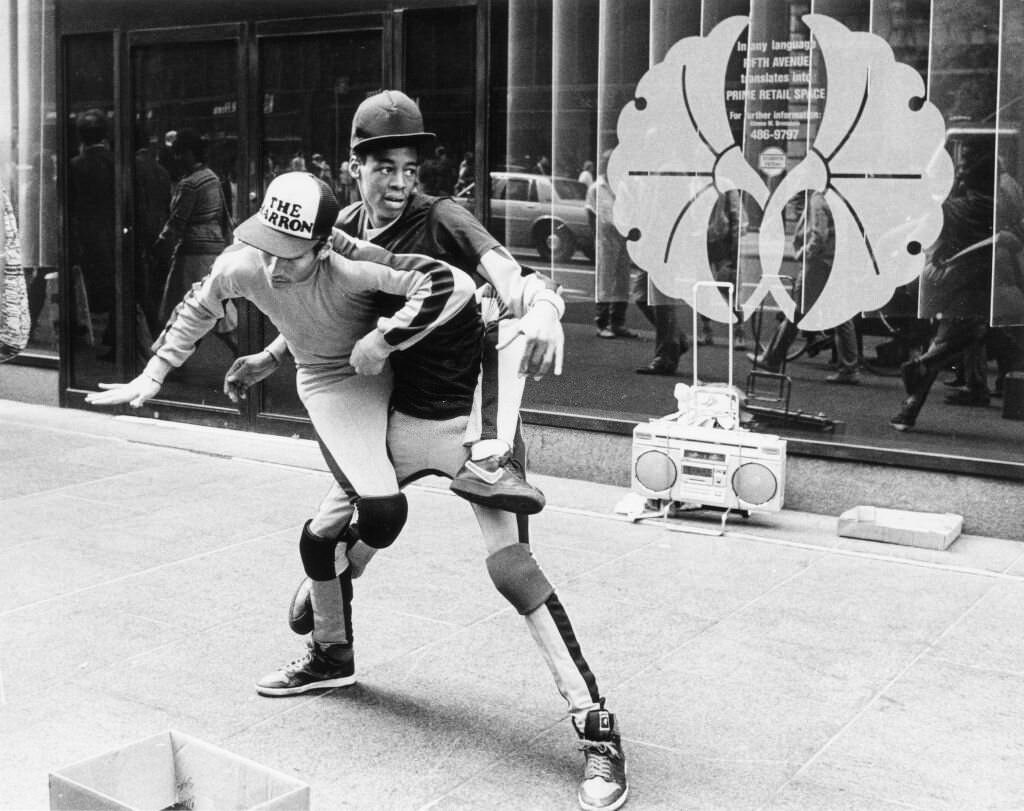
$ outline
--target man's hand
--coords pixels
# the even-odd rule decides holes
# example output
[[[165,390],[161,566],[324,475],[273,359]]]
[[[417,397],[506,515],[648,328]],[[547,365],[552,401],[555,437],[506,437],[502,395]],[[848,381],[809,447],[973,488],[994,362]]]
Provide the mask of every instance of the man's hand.
[[[384,340],[382,334],[377,330],[373,330],[358,341],[354,346],[350,355],[350,364],[358,375],[378,375],[382,373],[391,349]]]
[[[254,385],[268,377],[275,371],[279,364],[277,358],[270,352],[266,350],[258,353],[238,357],[232,364],[224,377],[223,391],[235,405],[247,397],[247,390]]]
[[[519,320],[518,331],[498,346],[498,352],[508,346],[522,334],[526,342],[519,370],[519,375],[532,376],[536,381],[552,371],[556,376],[562,373],[564,346],[564,334],[558,311],[546,301],[539,301]]]
[[[92,392],[86,395],[86,402],[95,405],[104,406],[117,405],[127,403],[133,408],[138,408],[158,393],[161,388],[161,384],[143,373],[127,383],[99,383],[98,385],[102,392]]]

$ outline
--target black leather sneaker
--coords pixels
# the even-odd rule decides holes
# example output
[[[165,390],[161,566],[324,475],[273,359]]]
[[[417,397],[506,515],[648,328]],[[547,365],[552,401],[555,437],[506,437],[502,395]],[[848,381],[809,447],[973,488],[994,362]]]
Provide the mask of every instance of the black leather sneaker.
[[[324,646],[311,641],[306,654],[259,680],[256,686],[258,694],[266,696],[283,696],[304,693],[313,690],[350,686],[355,683],[354,658],[352,644]]]
[[[544,508],[546,502],[543,493],[525,480],[521,464],[509,452],[499,456],[491,456],[481,460],[467,460],[451,482],[450,490],[470,502],[517,514],[537,514]]]
[[[580,740],[580,748],[584,753],[585,760],[584,773],[578,789],[579,806],[586,811],[612,811],[619,808],[626,802],[628,791],[626,761],[613,714],[603,709],[596,709],[588,713]]]
[[[902,432],[907,431],[914,427],[916,420],[916,409],[910,404],[904,403],[897,414],[890,419],[890,425],[895,429]]]

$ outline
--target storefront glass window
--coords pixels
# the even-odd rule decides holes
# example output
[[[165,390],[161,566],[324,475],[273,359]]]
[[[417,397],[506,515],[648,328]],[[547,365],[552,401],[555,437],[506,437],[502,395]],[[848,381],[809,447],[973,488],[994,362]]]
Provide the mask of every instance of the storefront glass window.
[[[63,291],[68,303],[71,356],[66,359],[71,386],[92,389],[98,382],[112,380],[116,359],[117,303],[116,283],[118,246],[116,173],[114,153],[114,39],[108,34],[73,37],[66,40],[67,92],[67,119],[65,123],[65,141],[68,145],[66,214],[68,264],[63,277]]]
[[[820,2],[577,2],[552,5],[510,0],[506,18],[507,56],[496,94],[508,87],[503,149],[492,152],[491,171],[519,173],[496,184],[491,226],[524,263],[542,267],[562,285],[566,299],[567,365],[563,378],[529,383],[525,403],[536,410],[643,419],[674,411],[673,384],[692,381],[695,344],[697,377],[704,383],[732,379],[745,392],[757,429],[814,441],[1024,462],[1019,421],[1003,418],[998,393],[1006,373],[1024,366],[1016,325],[1024,320],[1021,225],[1019,111],[1024,90],[1012,67],[1021,39],[1021,10],[996,0],[824,0]],[[515,201],[515,192],[550,175],[577,180],[588,162],[594,166],[588,211],[592,250],[554,253],[548,225],[546,248],[512,226],[513,205],[572,233],[570,209],[556,196]],[[901,425],[906,377],[917,395],[913,421]],[[733,310],[726,290],[713,282],[733,283]],[[550,119],[537,100],[550,97]],[[904,362],[924,357],[907,373]]]
[[[135,340],[123,342],[136,370],[141,370],[150,356],[150,346],[189,289],[208,274],[217,256],[232,240],[232,228],[241,211],[238,199],[239,155],[239,100],[238,41],[216,38],[211,41],[141,43],[131,49],[133,104],[132,182],[134,206],[131,275],[124,280],[134,302],[126,328]],[[200,341],[189,362],[168,375],[160,395],[165,400],[227,407],[222,390],[224,370],[240,352],[242,304],[229,300],[213,331]]]

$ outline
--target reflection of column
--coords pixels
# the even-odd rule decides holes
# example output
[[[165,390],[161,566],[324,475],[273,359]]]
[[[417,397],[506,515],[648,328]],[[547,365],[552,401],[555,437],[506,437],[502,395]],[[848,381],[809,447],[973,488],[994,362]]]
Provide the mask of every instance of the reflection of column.
[[[55,133],[52,127],[43,126],[47,111],[54,105],[54,87],[49,79],[54,73],[54,59],[51,41],[53,28],[53,0],[40,3],[21,4],[17,31],[19,60],[17,72],[17,138],[18,166],[22,167],[17,180],[17,193],[23,266],[57,265],[56,240],[42,238],[56,226],[55,184],[52,177],[51,152],[54,148]]]
[[[964,190],[982,186],[994,189],[996,175],[996,141],[994,122],[997,116],[1000,14],[999,0],[932,0],[932,36],[929,63],[928,88],[929,99],[940,109],[947,123],[947,145],[958,171],[958,180],[950,195],[943,232],[933,249],[948,251],[947,256],[980,239],[981,233],[970,229],[965,217],[949,216],[965,209],[982,210],[977,194],[968,201],[963,194]],[[956,298],[965,303],[957,314],[990,320],[992,273],[985,273],[982,280],[974,282]],[[926,272],[921,276],[918,305],[920,317],[932,317],[937,310],[949,310],[947,285],[935,282],[935,276]],[[996,254],[990,246],[977,254],[978,266],[992,267]],[[994,195],[985,197],[989,212],[993,212]],[[987,164],[982,171],[978,165],[983,159]],[[984,285],[984,293],[975,285]]]
[[[554,4],[553,19],[552,160],[552,174],[576,179],[585,160],[596,161],[598,153],[596,146],[597,118],[597,87],[598,53],[592,46],[598,37],[598,11],[590,0],[562,0]]]
[[[542,0],[509,0],[508,62],[508,105],[506,138],[507,146],[506,162],[510,164],[521,162],[528,154],[534,163],[539,158],[538,149],[548,149],[551,134],[531,129],[529,125],[537,123],[539,109],[550,110],[550,97],[543,97],[543,91],[550,87],[551,79],[550,51],[544,42],[538,40],[538,33],[551,30],[550,18],[551,6]]]
[[[600,19],[598,41],[599,54],[597,108],[598,133],[597,142],[598,155],[603,156],[617,145],[616,128],[619,114],[623,106],[631,100],[636,84],[649,66],[648,47],[648,5],[640,0],[600,0]],[[597,249],[597,289],[607,291],[605,301],[628,300],[628,278],[624,285],[609,278],[610,274],[628,274],[628,263],[610,261],[603,256],[602,245],[599,238]],[[599,159],[599,173],[604,161]],[[608,228],[610,235],[616,229]],[[602,229],[599,222],[598,228],[599,234]]]
[[[651,0],[650,51],[650,61],[652,65],[663,60],[666,53],[677,41],[689,36],[701,35],[700,20],[701,4],[693,2],[685,3],[678,0]]]
[[[1017,0],[1002,0],[1000,39],[1000,72],[998,89],[997,138],[997,153],[999,161],[999,190],[996,201],[996,222],[1000,231],[1013,231],[1016,237],[1024,239],[1024,199],[1014,199],[1024,184],[1024,151],[1019,121],[1024,120],[1024,74],[1019,67],[1024,58],[1024,5]],[[996,326],[1024,325],[1024,253],[1016,253],[1008,246],[997,252],[993,280],[991,325]],[[1024,348],[1018,334],[1012,346]],[[1016,358],[1018,366],[1022,359]]]
[[[653,65],[663,60],[668,50],[677,42],[685,37],[701,35],[700,22],[702,4],[691,2],[687,3],[676,0],[651,0],[650,6],[649,63]],[[653,305],[674,304],[677,300],[667,296],[649,282],[647,292],[647,301]]]

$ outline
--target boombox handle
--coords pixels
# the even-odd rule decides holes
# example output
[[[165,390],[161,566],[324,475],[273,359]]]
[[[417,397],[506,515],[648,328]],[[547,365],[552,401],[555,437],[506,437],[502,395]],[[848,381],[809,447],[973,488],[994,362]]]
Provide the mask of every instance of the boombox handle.
[[[729,310],[733,317],[728,324],[729,333],[727,347],[729,347],[728,358],[728,385],[731,391],[734,384],[733,353],[731,349],[734,341],[735,305],[735,289],[732,282],[698,281],[693,284],[693,330],[691,334],[694,336],[692,351],[693,365],[693,387],[699,386],[700,382],[698,374],[698,342],[696,338],[700,333],[698,327],[698,321],[699,315],[697,306],[701,288],[726,289]]]

